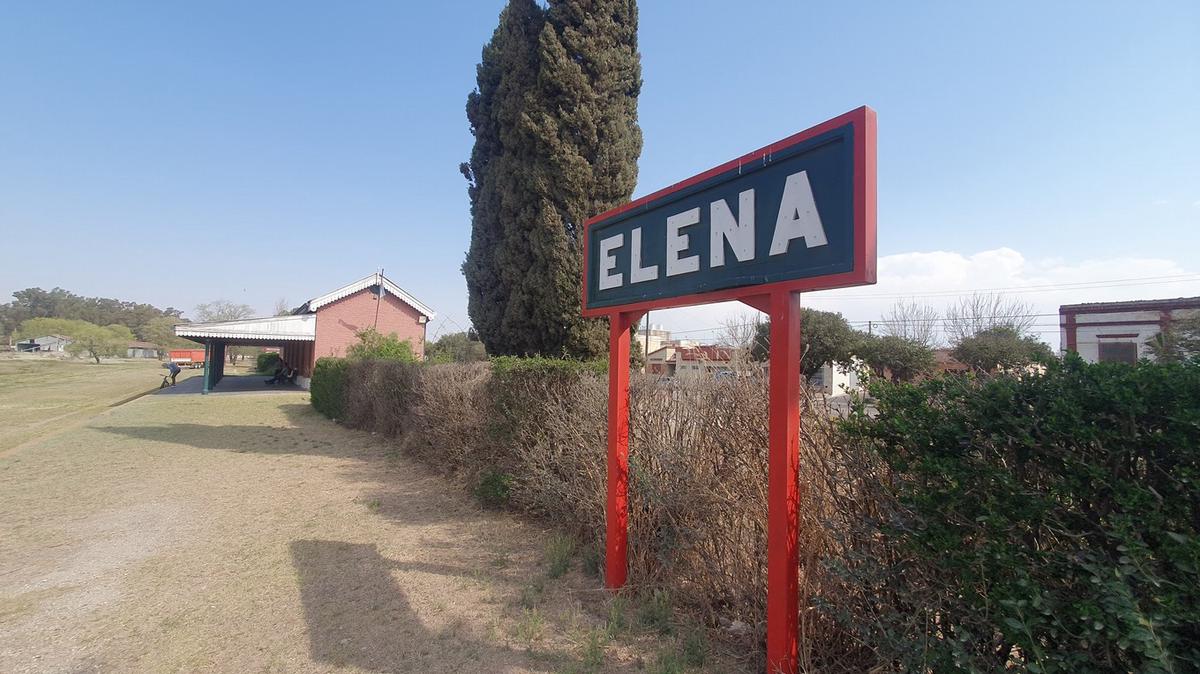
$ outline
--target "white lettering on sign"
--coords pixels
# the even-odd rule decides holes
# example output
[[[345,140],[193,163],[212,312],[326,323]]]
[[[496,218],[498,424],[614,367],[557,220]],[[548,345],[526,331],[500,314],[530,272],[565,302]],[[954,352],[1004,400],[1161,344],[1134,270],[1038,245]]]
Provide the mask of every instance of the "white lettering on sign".
[[[740,262],[752,260],[755,254],[755,238],[754,190],[750,189],[739,193],[739,211],[740,221],[734,217],[724,199],[710,203],[710,267],[719,267],[725,265],[725,241],[729,242],[736,258]]]
[[[659,273],[658,265],[653,265],[649,267],[642,267],[641,264],[641,237],[642,231],[640,227],[632,229],[631,236],[631,263],[630,284],[658,279]]]
[[[680,233],[681,229],[688,226],[698,224],[700,220],[700,209],[697,207],[682,213],[668,217],[666,227],[666,276],[673,276],[698,271],[700,267],[700,260],[697,254],[682,259],[679,255],[689,247],[689,235]]]
[[[612,273],[616,267],[617,261],[613,251],[623,246],[624,238],[622,233],[600,240],[600,255],[602,262],[599,280],[599,289],[605,290],[619,287],[623,285],[623,273]]]
[[[807,248],[827,245],[827,238],[815,204],[810,183],[805,170],[787,177],[778,215],[770,252],[772,256],[787,253],[791,240],[803,238]]]
[[[803,238],[806,248],[828,245],[827,236],[817,208],[806,170],[786,177],[769,253],[773,256],[787,253],[792,241]],[[725,198],[710,203],[709,268],[726,266],[725,246],[727,242],[737,262],[751,262],[756,256],[755,229],[755,193],[752,188],[738,194],[738,217],[734,216]],[[682,256],[690,245],[690,236],[680,230],[700,223],[701,208],[696,207],[666,218],[665,232],[666,266],[665,276],[669,277],[700,271],[701,260],[699,255]],[[600,268],[598,289],[605,290],[621,287],[626,283],[624,273],[616,271],[617,259],[614,251],[625,246],[624,234],[620,232],[599,241]],[[642,227],[630,230],[629,284],[656,280],[660,277],[658,264],[642,266]]]

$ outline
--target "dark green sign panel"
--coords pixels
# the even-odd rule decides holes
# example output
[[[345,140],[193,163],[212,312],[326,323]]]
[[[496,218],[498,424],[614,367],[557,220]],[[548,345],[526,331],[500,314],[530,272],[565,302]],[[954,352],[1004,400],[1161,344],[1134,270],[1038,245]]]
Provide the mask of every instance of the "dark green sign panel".
[[[870,109],[862,108],[590,220],[585,227],[584,311],[589,315],[717,301],[766,292],[777,287],[803,291],[875,282],[874,117]]]

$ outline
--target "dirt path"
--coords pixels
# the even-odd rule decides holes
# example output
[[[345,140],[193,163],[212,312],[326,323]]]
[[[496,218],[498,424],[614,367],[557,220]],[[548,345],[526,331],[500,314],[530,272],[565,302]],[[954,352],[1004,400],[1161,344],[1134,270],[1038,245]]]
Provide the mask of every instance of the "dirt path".
[[[611,601],[576,569],[559,579],[546,578],[546,533],[511,517],[482,511],[456,488],[367,435],[342,429],[313,413],[304,394],[223,397],[149,396],[100,414],[85,425],[24,446],[0,459],[0,672],[168,671],[281,672],[314,671],[425,672],[525,672],[680,671],[655,661],[662,639],[605,628]]]

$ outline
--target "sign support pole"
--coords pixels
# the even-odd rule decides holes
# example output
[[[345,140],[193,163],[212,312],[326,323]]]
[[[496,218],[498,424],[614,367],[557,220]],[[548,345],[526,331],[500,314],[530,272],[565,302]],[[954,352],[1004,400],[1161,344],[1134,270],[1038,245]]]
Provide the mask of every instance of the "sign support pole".
[[[629,386],[630,372],[630,328],[642,313],[617,312],[609,315],[610,326],[609,353],[609,388],[608,421],[605,582],[608,589],[618,589],[624,586],[627,578],[628,480]]]
[[[770,295],[769,414],[767,653],[767,671],[771,673],[795,674],[798,667],[798,456],[801,393],[800,389],[801,311],[800,294],[796,292],[778,291]]]

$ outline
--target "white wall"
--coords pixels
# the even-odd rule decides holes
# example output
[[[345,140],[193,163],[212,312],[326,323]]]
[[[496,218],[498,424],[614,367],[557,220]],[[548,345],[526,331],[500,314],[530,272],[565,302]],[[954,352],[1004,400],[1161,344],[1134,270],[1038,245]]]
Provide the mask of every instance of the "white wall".
[[[1137,355],[1139,359],[1152,357],[1146,343],[1160,333],[1160,324],[1161,312],[1156,310],[1101,313],[1081,313],[1076,315],[1076,351],[1087,362],[1099,362],[1099,343],[1133,343],[1137,345]],[[1062,350],[1066,351],[1068,343],[1068,329],[1065,316],[1060,316],[1060,337]],[[1196,310],[1176,310],[1171,313],[1173,318],[1177,319],[1196,314]],[[1117,322],[1135,322],[1139,323],[1132,325],[1088,325],[1096,323]],[[1114,335],[1133,335],[1118,337]]]

